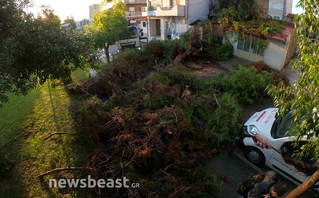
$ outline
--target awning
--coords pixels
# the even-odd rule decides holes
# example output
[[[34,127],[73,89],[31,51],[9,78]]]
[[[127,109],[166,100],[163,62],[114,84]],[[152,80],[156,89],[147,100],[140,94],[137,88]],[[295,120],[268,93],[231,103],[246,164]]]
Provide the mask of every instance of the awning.
[[[147,17],[141,17],[134,20],[141,20],[139,21],[143,20],[147,20]]]

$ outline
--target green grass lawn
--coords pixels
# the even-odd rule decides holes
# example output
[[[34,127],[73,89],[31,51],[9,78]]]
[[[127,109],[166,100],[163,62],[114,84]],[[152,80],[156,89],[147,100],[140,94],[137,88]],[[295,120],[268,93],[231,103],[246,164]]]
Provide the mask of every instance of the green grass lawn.
[[[9,176],[0,180],[0,197],[79,197],[79,193],[84,193],[78,190],[70,191],[48,188],[48,179],[59,177],[73,177],[74,175],[69,172],[58,174],[47,175],[42,182],[37,176],[42,173],[55,168],[74,166],[87,166],[90,150],[84,146],[79,144],[72,116],[70,112],[70,105],[75,101],[74,97],[70,98],[64,86],[60,86],[52,87],[48,82],[43,85],[31,91],[25,96],[21,96],[9,95],[9,103],[5,104],[0,111],[0,151],[14,161],[15,166]],[[72,74],[72,77],[77,84],[88,76],[82,70],[78,70]],[[65,132],[68,134],[60,135],[56,135],[45,141],[42,139],[55,132]]]
[[[24,127],[25,122],[28,116],[32,115],[34,110],[34,103],[36,99],[40,97],[41,93],[40,89],[38,88],[30,91],[27,96],[19,95],[9,94],[9,98],[10,102],[4,104],[2,109],[0,109],[0,150],[11,147],[10,144],[16,145],[21,143]],[[9,150],[10,152],[13,150]]]

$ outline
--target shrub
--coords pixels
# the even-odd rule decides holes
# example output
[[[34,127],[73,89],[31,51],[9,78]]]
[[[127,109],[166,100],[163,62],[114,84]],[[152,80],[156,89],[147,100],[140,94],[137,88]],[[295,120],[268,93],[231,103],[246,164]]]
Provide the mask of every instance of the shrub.
[[[233,57],[233,47],[231,43],[227,42],[227,43],[221,45],[217,44],[214,45],[210,47],[212,52],[215,54],[217,62],[218,61],[226,61]]]
[[[271,74],[269,72],[263,71],[259,74],[256,68],[249,66],[245,66],[239,65],[239,68],[232,70],[231,71],[231,75],[232,74],[229,81],[230,83],[230,92],[237,97],[240,103],[243,104],[252,104],[257,101],[260,101],[266,94],[265,90],[267,86],[273,82]]]
[[[118,56],[118,59],[122,62],[127,66],[132,69],[136,67],[137,65],[142,64],[139,61],[139,57],[141,57],[141,52],[139,50],[135,49],[127,48],[127,50],[126,48],[122,54],[121,52]]]
[[[163,43],[159,40],[153,40],[151,41],[144,47],[142,51],[143,55],[153,55],[156,59],[160,59],[163,58],[163,49],[164,51]]]

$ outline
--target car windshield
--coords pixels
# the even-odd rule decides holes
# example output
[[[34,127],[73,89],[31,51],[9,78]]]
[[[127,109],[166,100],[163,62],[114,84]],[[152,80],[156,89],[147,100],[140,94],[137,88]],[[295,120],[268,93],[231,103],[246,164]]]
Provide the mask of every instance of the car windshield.
[[[290,113],[286,114],[284,118],[283,118],[280,116],[277,117],[272,127],[271,132],[272,137],[277,138],[285,137],[288,130],[292,129],[293,128],[292,121],[293,117],[292,116],[292,112],[288,112]]]
[[[130,28],[129,26],[129,32],[127,37],[124,38],[126,39],[130,39],[139,37],[138,36],[138,31],[136,27],[131,26]]]

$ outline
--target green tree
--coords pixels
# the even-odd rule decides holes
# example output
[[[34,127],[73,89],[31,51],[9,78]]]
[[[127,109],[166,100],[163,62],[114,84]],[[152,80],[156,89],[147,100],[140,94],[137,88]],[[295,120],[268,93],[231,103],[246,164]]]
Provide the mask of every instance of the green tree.
[[[71,14],[70,18],[69,16],[66,17],[68,18],[63,21],[64,24],[69,24],[68,29],[75,30],[76,28],[77,27],[73,16]]]
[[[83,67],[94,53],[93,48],[93,43],[88,36],[74,31],[67,31],[61,28],[61,22],[58,16],[54,15],[53,11],[47,8],[43,8],[43,17],[34,18],[33,15],[23,12],[23,6],[25,2],[21,2],[13,0],[5,0],[0,2],[0,70],[0,104],[9,100],[5,94],[9,92],[22,93],[26,93],[29,89],[45,82],[48,78],[55,79],[62,79],[66,82],[70,77],[71,71],[78,67]]]
[[[295,60],[293,63],[293,69],[299,68],[299,78],[293,87],[284,85],[282,84],[277,87],[272,87],[268,90],[274,97],[276,106],[280,107],[279,111],[282,116],[293,109],[293,120],[292,122],[294,126],[288,133],[295,136],[296,144],[306,135],[309,143],[302,147],[302,151],[295,156],[300,160],[304,155],[312,157],[315,161],[319,159],[319,80],[319,43],[318,39],[319,27],[319,22],[318,18],[319,10],[319,0],[300,0],[297,5],[305,9],[305,13],[296,16],[295,21],[299,52],[300,59]],[[319,179],[319,170],[317,170],[310,179],[292,191],[288,197],[298,197],[317,182]],[[317,168],[319,164],[317,163]]]
[[[125,17],[126,5],[121,1],[116,1],[114,0],[110,3],[105,1],[100,4],[100,8],[99,12],[94,14],[93,17],[92,29],[91,30],[94,36],[95,43],[96,47],[105,49],[105,53],[108,62],[110,62],[109,53],[109,46],[115,44],[115,42],[121,39],[127,35],[129,30],[128,27],[128,22]],[[106,7],[111,7],[111,8],[103,10]],[[113,4],[112,7],[109,5]]]

